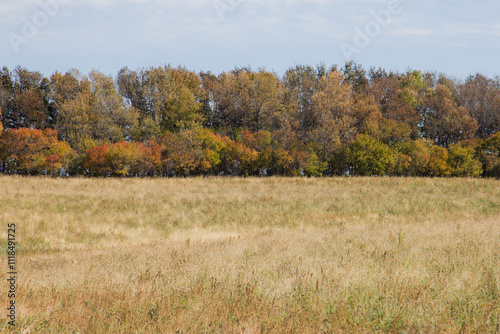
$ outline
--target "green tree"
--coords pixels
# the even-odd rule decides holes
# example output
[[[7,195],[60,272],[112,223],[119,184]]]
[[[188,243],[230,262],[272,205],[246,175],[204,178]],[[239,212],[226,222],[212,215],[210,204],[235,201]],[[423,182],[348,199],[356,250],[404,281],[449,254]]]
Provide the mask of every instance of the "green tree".
[[[310,150],[304,167],[304,174],[311,177],[312,176],[321,177],[326,169],[327,167],[327,163],[325,162],[321,162],[316,154],[313,150]]]
[[[369,135],[359,134],[354,142],[350,145],[348,155],[348,161],[351,166],[353,174],[366,176],[373,175],[383,175],[390,173],[396,161],[396,156],[389,146],[382,143]]]
[[[481,175],[483,171],[481,162],[479,160],[475,155],[475,148],[468,146],[462,142],[456,144],[449,147],[449,157],[448,162],[451,168],[453,176],[466,177],[477,177]]]
[[[500,132],[498,132],[491,136],[483,142],[482,142],[478,148],[479,158],[482,164],[483,164],[484,176],[489,177],[493,177],[500,178]]]

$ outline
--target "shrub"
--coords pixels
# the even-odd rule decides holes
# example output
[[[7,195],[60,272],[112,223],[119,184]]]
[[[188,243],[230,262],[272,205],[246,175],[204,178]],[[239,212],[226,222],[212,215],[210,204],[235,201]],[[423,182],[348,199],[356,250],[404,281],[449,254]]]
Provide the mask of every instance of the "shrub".
[[[453,176],[466,177],[477,177],[481,175],[483,171],[481,162],[479,160],[475,155],[475,151],[473,147],[467,147],[464,143],[460,142],[456,144],[449,147],[449,157],[448,162],[451,168]]]
[[[40,130],[21,128],[19,129],[8,129],[0,134],[0,162],[3,172],[8,173],[15,173],[28,175],[41,174],[50,174],[54,175],[69,167],[70,162],[77,155],[67,143],[57,140],[57,131],[50,129]]]
[[[390,172],[395,164],[396,159],[395,155],[388,146],[368,135],[360,134],[354,142],[350,146],[348,154],[348,161],[352,168],[353,174],[366,176],[373,175],[384,175]]]
[[[478,153],[479,159],[483,166],[483,175],[487,177],[493,177],[500,178],[500,131],[487,139],[479,145],[478,149]]]

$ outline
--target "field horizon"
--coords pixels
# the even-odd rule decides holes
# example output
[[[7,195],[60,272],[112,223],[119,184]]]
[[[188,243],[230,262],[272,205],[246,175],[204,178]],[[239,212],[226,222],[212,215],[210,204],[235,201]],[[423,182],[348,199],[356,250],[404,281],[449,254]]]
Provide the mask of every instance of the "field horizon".
[[[110,178],[64,178],[0,176],[0,232],[5,250],[9,224],[16,223],[18,275],[17,296],[17,327],[10,328],[4,315],[0,330],[18,333],[333,333],[500,333],[500,181],[491,179],[369,177],[299,178],[274,177],[264,178],[227,178],[223,177],[126,179]],[[5,281],[0,297],[2,307],[7,305],[7,258],[4,251],[0,264],[0,280]]]

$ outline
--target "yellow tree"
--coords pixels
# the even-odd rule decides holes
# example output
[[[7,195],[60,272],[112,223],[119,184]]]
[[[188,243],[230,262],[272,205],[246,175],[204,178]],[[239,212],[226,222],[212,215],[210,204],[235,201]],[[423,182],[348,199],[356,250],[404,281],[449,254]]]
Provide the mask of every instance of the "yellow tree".
[[[61,138],[69,142],[72,147],[80,151],[84,151],[94,145],[94,142],[108,142],[113,143],[128,139],[134,139],[138,126],[138,114],[135,108],[125,103],[119,94],[112,78],[96,71],[92,71],[87,78],[81,79],[86,82],[85,89],[82,89],[69,99],[61,104],[58,117],[57,129],[59,130]]]
[[[159,135],[161,131],[169,131],[178,132],[185,129],[195,128],[203,124],[205,120],[203,109],[204,92],[201,82],[201,78],[194,72],[190,71],[183,67],[172,68],[171,66],[160,67],[143,69],[139,71],[134,71],[124,68],[119,72],[117,80],[119,92],[125,98],[127,103],[139,112],[139,124],[143,137],[153,137]]]
[[[182,67],[177,68],[166,68],[168,76],[171,83],[171,89],[164,95],[164,109],[162,113],[162,120],[161,125],[164,130],[176,131],[195,128],[203,124],[205,118],[202,112],[202,105],[201,101],[203,93],[200,77],[197,74]]]

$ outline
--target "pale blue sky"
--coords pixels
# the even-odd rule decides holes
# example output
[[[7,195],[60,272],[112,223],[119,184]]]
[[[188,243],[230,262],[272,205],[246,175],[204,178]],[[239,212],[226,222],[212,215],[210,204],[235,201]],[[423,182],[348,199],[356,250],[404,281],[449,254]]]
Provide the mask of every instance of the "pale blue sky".
[[[85,73],[94,68],[114,76],[123,65],[133,69],[167,64],[184,65],[190,69],[218,72],[249,64],[254,68],[263,67],[281,74],[295,64],[315,65],[320,62],[342,65],[346,60],[340,45],[353,45],[357,32],[370,28],[369,44],[351,55],[353,59],[367,68],[373,66],[402,71],[409,68],[442,72],[460,78],[479,72],[493,77],[500,74],[500,0],[465,1],[461,0],[399,0],[341,0],[266,0],[4,0],[0,0],[0,66],[6,65],[11,69],[18,65],[50,74],[57,70],[64,72],[74,66]],[[377,24],[372,14],[390,10],[390,3],[398,8],[383,25]],[[37,31],[29,28],[35,22],[38,26]],[[47,9],[41,8],[50,3]]]

